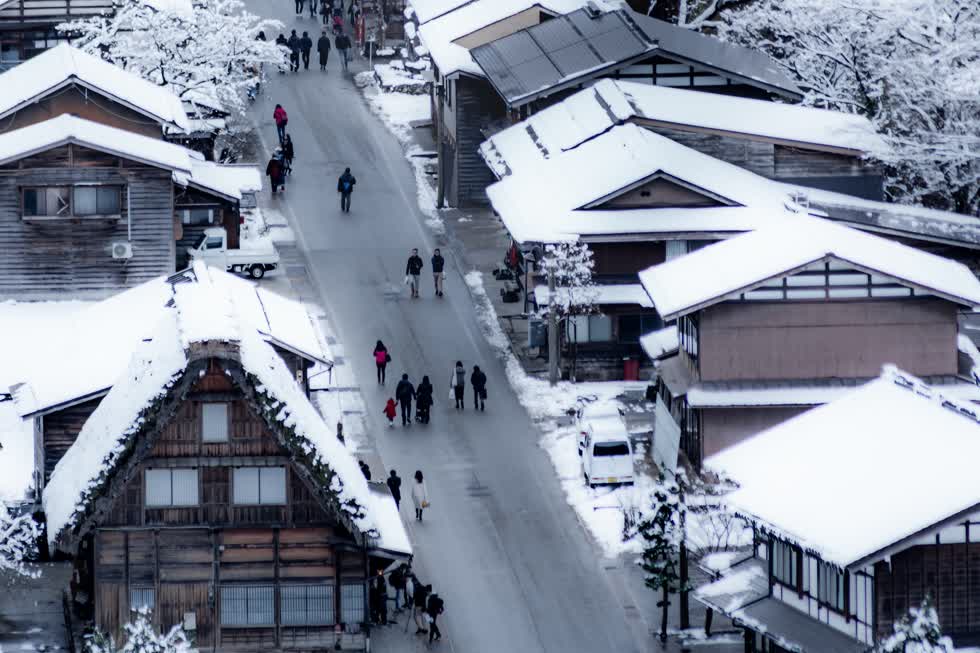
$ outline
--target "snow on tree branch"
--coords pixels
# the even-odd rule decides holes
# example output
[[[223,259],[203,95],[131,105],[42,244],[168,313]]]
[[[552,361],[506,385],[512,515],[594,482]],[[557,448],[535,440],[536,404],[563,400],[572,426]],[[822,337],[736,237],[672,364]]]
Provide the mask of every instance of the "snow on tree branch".
[[[191,644],[181,625],[173,626],[166,634],[158,633],[151,622],[149,610],[145,606],[135,612],[135,620],[124,626],[126,643],[119,649],[112,637],[100,632],[93,633],[86,641],[86,653],[189,653],[191,649]]]
[[[739,10],[725,12],[724,37],[769,53],[806,90],[806,104],[866,115],[883,135],[888,147],[870,154],[886,164],[886,189],[893,199],[969,214],[980,213],[980,47],[980,4],[973,0],[828,0],[816,4],[808,0],[758,0]]]
[[[881,643],[877,651],[881,653],[953,653],[954,647],[950,638],[942,635],[938,615],[930,599],[927,595],[919,608],[911,608],[906,616],[894,624],[894,633]]]
[[[36,542],[40,535],[40,529],[30,514],[15,515],[0,501],[0,572],[13,572],[14,574],[32,577],[38,576],[39,572],[31,565],[26,560],[36,552]]]
[[[593,254],[586,243],[560,243],[547,245],[540,266],[549,275],[554,275],[556,289],[554,293],[549,293],[547,311],[555,310],[559,316],[578,315],[594,312],[598,291],[592,279],[592,274],[594,267]]]
[[[680,26],[695,30],[719,25],[719,16],[723,10],[739,7],[753,0],[649,0],[646,14],[675,23]]]
[[[279,21],[261,19],[244,10],[241,0],[194,0],[192,14],[170,11],[159,11],[141,0],[120,0],[114,6],[113,13],[59,24],[57,30],[73,35],[73,45],[112,62],[157,84],[170,87],[181,99],[206,98],[234,114],[243,115],[246,108],[245,96],[248,88],[263,78],[263,64],[273,68],[285,64],[286,51],[274,43],[275,34],[283,28]],[[260,30],[265,33],[267,41],[256,40]]]

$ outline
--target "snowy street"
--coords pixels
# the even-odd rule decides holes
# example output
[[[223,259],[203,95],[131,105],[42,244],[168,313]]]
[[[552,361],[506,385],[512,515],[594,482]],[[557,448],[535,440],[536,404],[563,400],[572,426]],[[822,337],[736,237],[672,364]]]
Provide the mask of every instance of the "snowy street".
[[[312,267],[313,281],[331,315],[346,354],[343,364],[352,366],[368,407],[368,424],[386,468],[371,470],[379,478],[393,468],[407,481],[417,468],[424,472],[432,506],[422,523],[408,521],[421,576],[446,598],[446,647],[462,651],[652,651],[656,645],[624,587],[622,562],[603,560],[566,503],[547,456],[538,446],[539,435],[508,385],[504,371],[480,331],[461,271],[446,248],[448,270],[445,299],[434,298],[428,261],[435,244],[417,208],[415,179],[398,143],[372,115],[349,78],[344,77],[334,51],[325,74],[313,68],[288,77],[274,75],[253,109],[267,148],[277,139],[271,115],[276,102],[285,106],[297,154],[285,196],[270,201],[268,192],[260,199],[288,215]],[[388,429],[381,411],[403,371],[416,383],[427,373],[436,389],[431,426]],[[489,377],[487,413],[473,414],[469,388],[466,411],[457,414],[447,403],[449,371],[458,358],[468,369],[478,363]],[[320,29],[310,18],[296,19],[285,4],[255,1],[248,7],[261,15],[283,20],[287,29]],[[402,282],[407,258],[412,247],[418,247],[425,262],[421,298],[413,301]],[[348,165],[358,180],[350,214],[341,215],[335,181]],[[372,352],[376,339],[384,340],[392,355],[386,388],[377,388]],[[411,508],[406,505],[402,515],[411,520]]]

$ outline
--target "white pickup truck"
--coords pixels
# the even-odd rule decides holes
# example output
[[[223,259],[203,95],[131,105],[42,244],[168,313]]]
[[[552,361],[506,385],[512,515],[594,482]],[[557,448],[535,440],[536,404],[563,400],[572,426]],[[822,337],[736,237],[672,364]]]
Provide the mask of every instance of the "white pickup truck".
[[[279,266],[280,258],[272,243],[237,249],[228,249],[227,244],[227,233],[223,227],[214,227],[206,229],[196,244],[186,250],[193,261],[200,260],[207,264],[237,273],[247,274],[254,279],[261,279],[267,271],[275,270]]]

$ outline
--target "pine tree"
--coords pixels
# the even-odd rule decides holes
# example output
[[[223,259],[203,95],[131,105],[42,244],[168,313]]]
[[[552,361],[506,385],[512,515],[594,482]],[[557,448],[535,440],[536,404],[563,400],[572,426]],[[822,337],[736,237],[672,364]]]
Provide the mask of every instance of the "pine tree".
[[[951,639],[942,635],[937,612],[933,606],[930,596],[926,596],[919,608],[911,608],[906,616],[894,624],[894,633],[882,643],[878,649],[880,653],[953,653],[954,649]]]
[[[667,635],[667,627],[671,594],[683,591],[679,558],[681,545],[684,537],[684,520],[686,509],[681,497],[681,489],[679,485],[661,475],[651,498],[651,508],[648,516],[639,523],[638,530],[645,542],[641,566],[646,574],[645,584],[652,589],[661,591],[661,600],[657,605],[662,608],[662,615],[660,639],[665,642]]]

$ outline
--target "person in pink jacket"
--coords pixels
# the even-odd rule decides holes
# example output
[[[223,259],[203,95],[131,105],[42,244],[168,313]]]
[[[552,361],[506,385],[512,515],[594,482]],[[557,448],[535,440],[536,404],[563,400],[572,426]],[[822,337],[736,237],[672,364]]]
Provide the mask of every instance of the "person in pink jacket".
[[[386,347],[381,340],[378,340],[373,351],[373,355],[375,359],[377,372],[377,379],[378,383],[383,385],[385,382],[386,367],[391,358]]]
[[[277,129],[278,138],[281,146],[284,143],[286,134],[286,128],[288,121],[288,116],[286,111],[280,104],[276,104],[274,111],[273,116]]]

